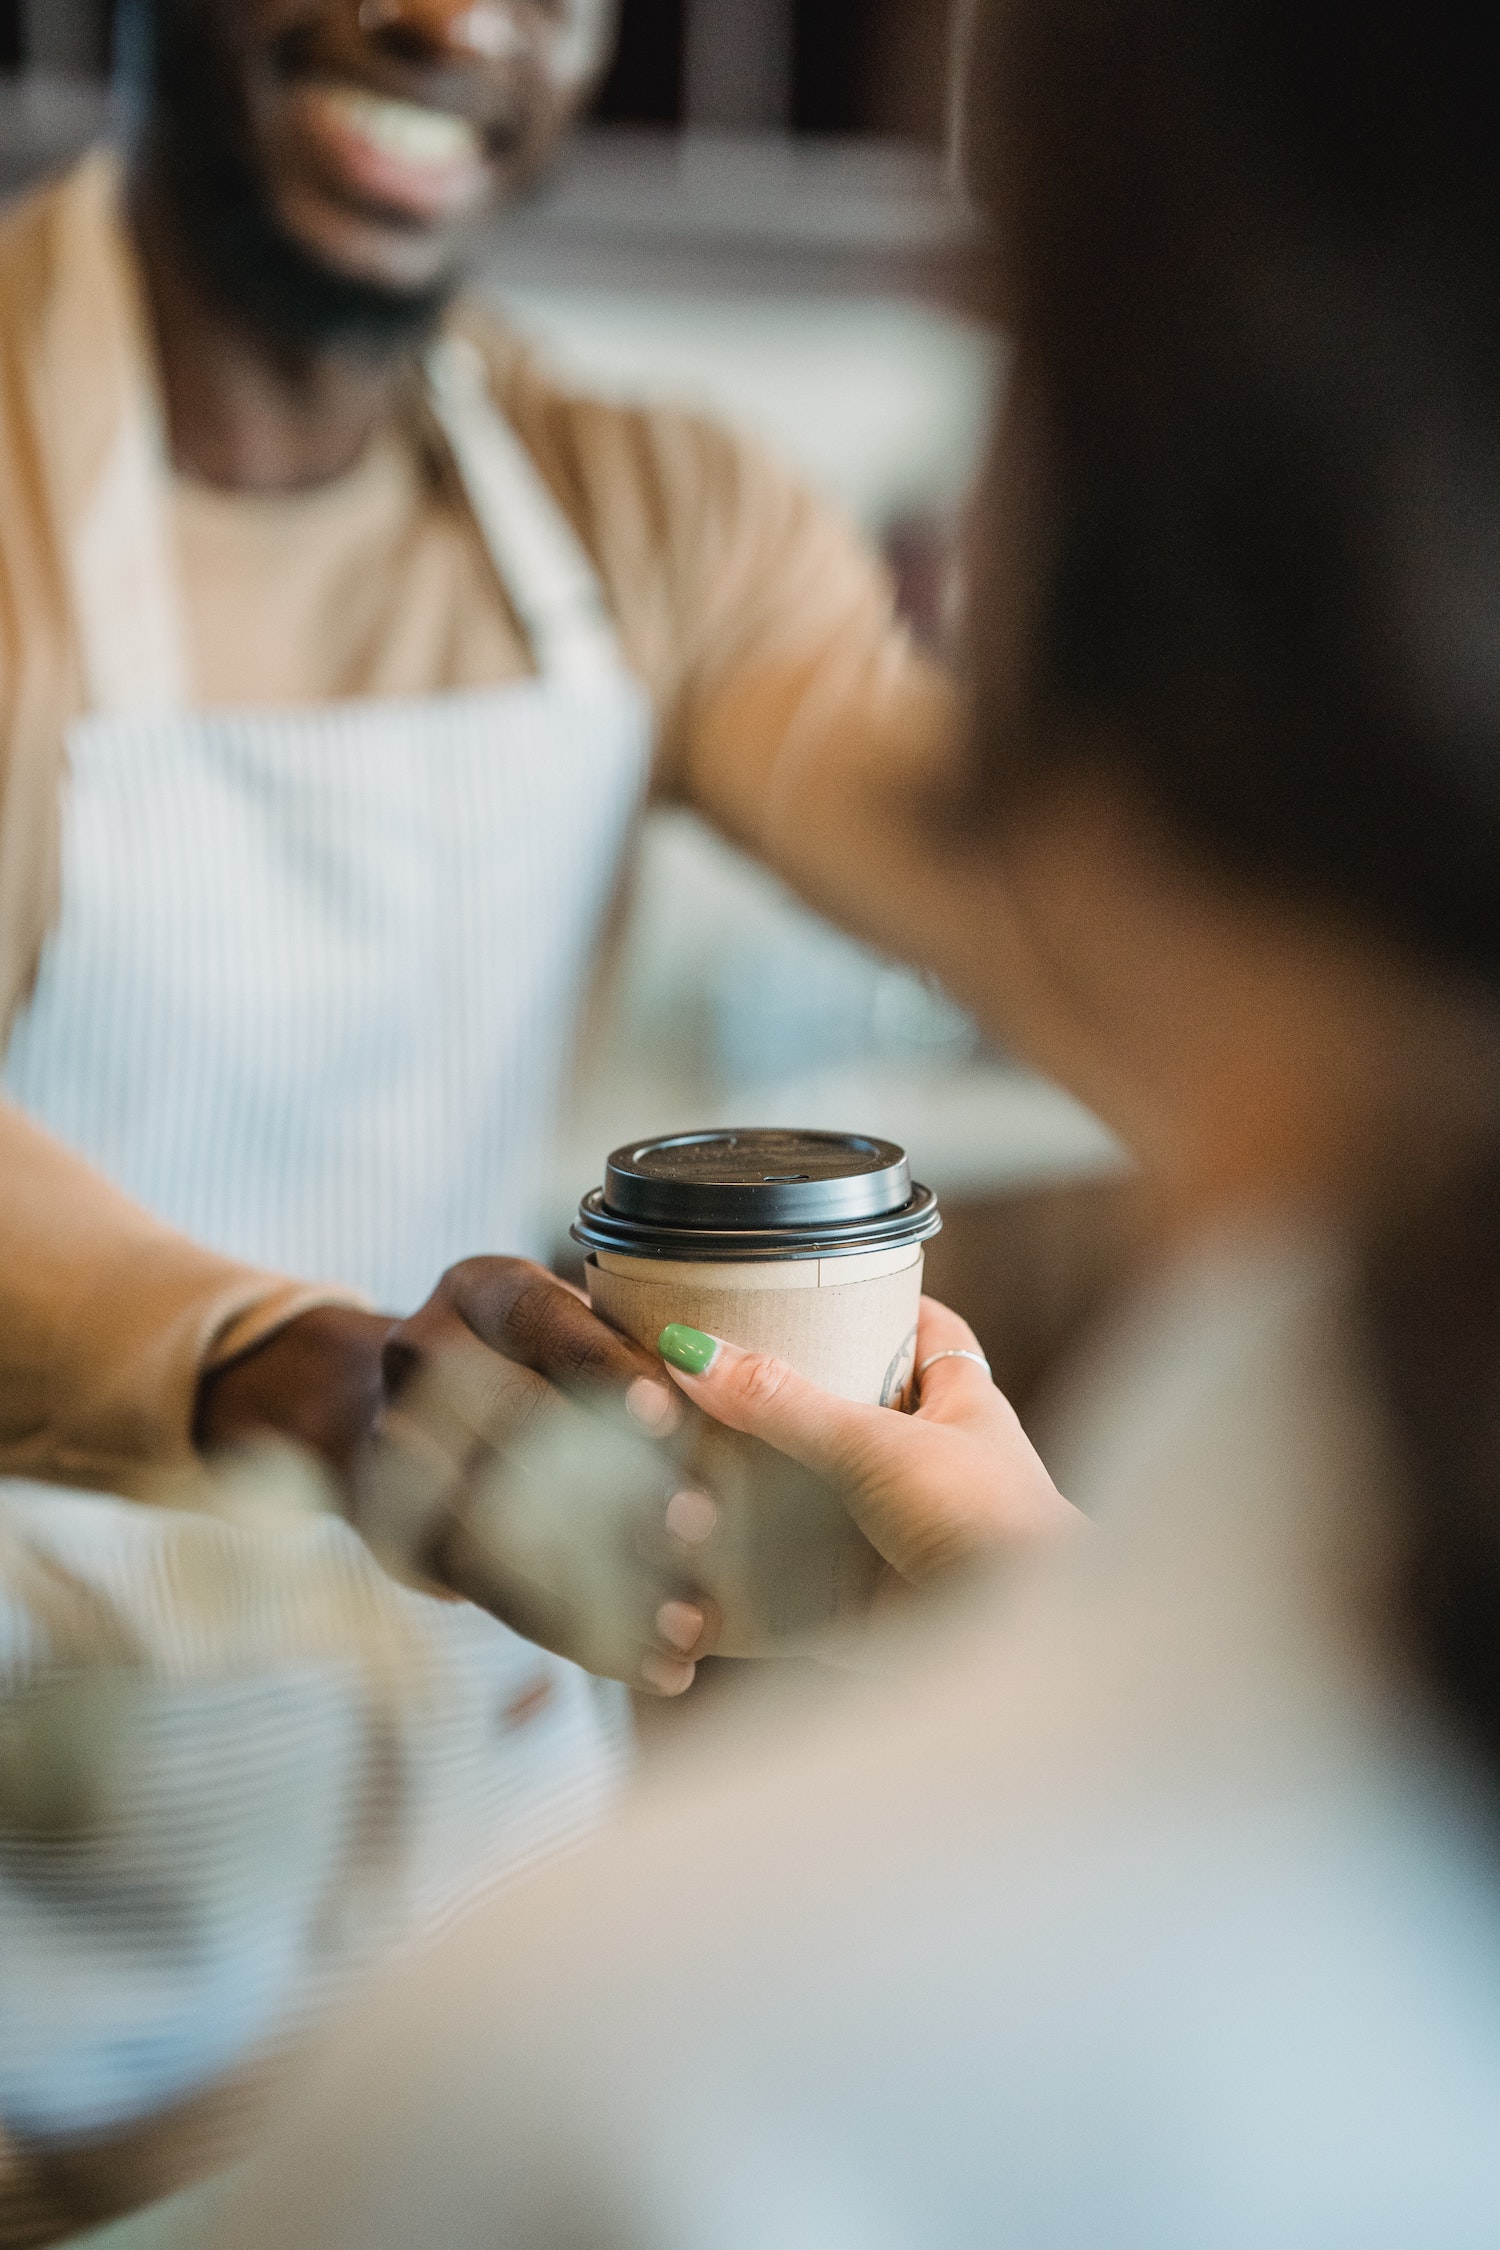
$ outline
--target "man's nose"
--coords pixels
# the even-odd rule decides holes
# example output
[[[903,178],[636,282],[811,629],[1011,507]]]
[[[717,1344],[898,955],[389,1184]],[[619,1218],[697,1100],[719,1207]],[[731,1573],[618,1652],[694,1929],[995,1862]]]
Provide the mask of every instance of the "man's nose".
[[[360,0],[358,15],[360,29],[370,42],[405,60],[437,61],[452,60],[502,61],[525,52],[532,43],[523,19],[530,11],[527,0]]]

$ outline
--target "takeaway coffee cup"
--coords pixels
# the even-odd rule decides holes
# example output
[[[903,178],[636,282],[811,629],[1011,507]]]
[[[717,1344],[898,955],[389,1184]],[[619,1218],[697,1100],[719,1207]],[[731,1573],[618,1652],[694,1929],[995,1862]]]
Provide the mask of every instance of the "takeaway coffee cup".
[[[585,1247],[587,1283],[592,1307],[611,1325],[652,1349],[668,1322],[686,1323],[753,1351],[772,1353],[836,1394],[861,1402],[904,1408],[912,1381],[924,1243],[941,1225],[933,1192],[913,1182],[905,1152],[890,1142],[853,1134],[771,1128],[693,1132],[635,1143],[612,1153],[603,1185],[584,1198],[572,1234]]]
[[[889,1142],[847,1133],[744,1129],[686,1133],[632,1144],[610,1156],[603,1185],[584,1198],[573,1233],[584,1248],[590,1303],[608,1323],[652,1350],[668,1322],[686,1323],[751,1351],[772,1353],[827,1389],[856,1402],[900,1408],[910,1400],[925,1242],[940,1226],[935,1196],[912,1180],[904,1151]],[[713,1596],[724,1622],[715,1647],[724,1655],[757,1655],[796,1647],[836,1647],[840,1630],[863,1618],[883,1567],[834,1492],[811,1474],[711,1421],[700,1421],[684,1433],[684,1469],[714,1493],[719,1518],[712,1546],[700,1551],[701,1590]]]

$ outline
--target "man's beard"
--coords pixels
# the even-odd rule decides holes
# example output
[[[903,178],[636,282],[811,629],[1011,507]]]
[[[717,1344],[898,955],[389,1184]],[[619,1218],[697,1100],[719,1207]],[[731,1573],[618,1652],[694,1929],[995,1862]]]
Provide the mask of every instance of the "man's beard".
[[[211,0],[137,0],[136,51],[141,114],[140,149],[147,185],[202,286],[227,310],[273,344],[299,355],[341,345],[379,357],[418,343],[433,330],[454,285],[446,280],[424,290],[404,292],[340,273],[322,264],[282,227],[254,161],[234,60],[216,34]]]

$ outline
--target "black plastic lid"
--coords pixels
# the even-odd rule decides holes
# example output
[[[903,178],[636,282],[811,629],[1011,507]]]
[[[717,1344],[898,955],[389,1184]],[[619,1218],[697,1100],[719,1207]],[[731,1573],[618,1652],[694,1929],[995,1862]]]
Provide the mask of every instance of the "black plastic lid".
[[[694,1132],[631,1144],[610,1156],[604,1186],[583,1199],[573,1237],[588,1246],[657,1257],[742,1259],[808,1256],[880,1248],[923,1239],[939,1229],[936,1202],[930,1191],[912,1182],[905,1152],[894,1144],[862,1135],[761,1128]]]
[[[608,1160],[603,1193],[604,1207],[615,1215],[667,1225],[715,1228],[797,1226],[885,1216],[910,1201],[911,1179],[905,1152],[892,1143],[850,1134],[772,1129],[693,1132],[618,1148]]]

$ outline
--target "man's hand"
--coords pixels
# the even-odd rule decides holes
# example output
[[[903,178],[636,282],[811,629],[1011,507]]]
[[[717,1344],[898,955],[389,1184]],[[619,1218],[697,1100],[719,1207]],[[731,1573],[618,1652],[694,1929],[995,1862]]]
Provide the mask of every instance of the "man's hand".
[[[390,1329],[384,1353],[385,1406],[355,1480],[354,1520],[384,1560],[475,1601],[544,1647],[659,1694],[681,1693],[718,1629],[717,1611],[696,1585],[689,1548],[663,1531],[678,1479],[670,1458],[654,1445],[688,1417],[657,1358],[601,1323],[583,1296],[527,1260],[479,1257],[451,1268],[421,1311]]]
[[[533,1262],[507,1257],[476,1257],[449,1268],[424,1306],[414,1316],[389,1328],[383,1361],[387,1397],[399,1400],[418,1377],[447,1368],[453,1377],[445,1393],[455,1419],[452,1435],[460,1447],[465,1426],[472,1442],[493,1452],[522,1436],[559,1390],[575,1394],[617,1395],[639,1426],[655,1436],[676,1426],[682,1410],[657,1358],[607,1326],[592,1312],[585,1297]]]
[[[979,1547],[1024,1545],[1077,1519],[1056,1493],[1004,1399],[968,1358],[939,1358],[929,1370],[915,1417],[831,1399],[780,1367],[723,1347],[705,1376],[683,1375],[599,1321],[581,1294],[529,1261],[480,1257],[451,1268],[420,1312],[403,1321],[330,1306],[306,1314],[204,1381],[197,1432],[206,1450],[272,1430],[317,1453],[339,1479],[351,1520],[392,1570],[472,1600],[544,1647],[663,1695],[690,1685],[697,1658],[718,1647],[743,1656],[799,1644],[868,1607],[883,1559],[907,1579],[921,1578]],[[972,1351],[973,1338],[957,1317],[924,1299],[918,1354]]]
[[[200,1385],[193,1436],[203,1453],[221,1452],[270,1432],[285,1437],[321,1459],[346,1491],[383,1405],[382,1353],[393,1325],[389,1317],[340,1306],[325,1306],[302,1314],[238,1357],[205,1375]]]

